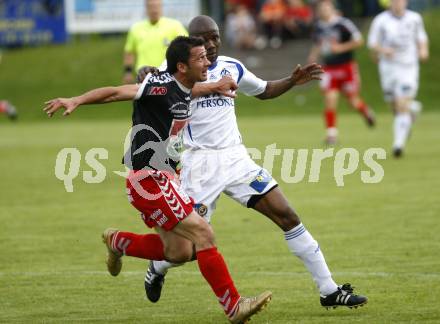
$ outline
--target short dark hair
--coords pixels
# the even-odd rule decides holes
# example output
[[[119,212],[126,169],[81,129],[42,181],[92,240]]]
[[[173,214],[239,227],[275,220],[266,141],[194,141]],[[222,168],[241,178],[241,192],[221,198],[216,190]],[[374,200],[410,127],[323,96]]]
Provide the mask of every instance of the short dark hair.
[[[178,36],[171,42],[166,52],[167,70],[170,74],[174,74],[177,70],[177,63],[183,63],[188,64],[189,59],[191,50],[193,47],[204,46],[204,40],[199,37],[194,37]]]

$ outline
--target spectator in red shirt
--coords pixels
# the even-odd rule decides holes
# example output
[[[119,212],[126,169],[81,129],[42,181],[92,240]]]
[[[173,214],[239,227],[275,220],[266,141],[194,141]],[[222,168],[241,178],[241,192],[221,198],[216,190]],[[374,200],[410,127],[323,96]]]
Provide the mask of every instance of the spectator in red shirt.
[[[266,35],[269,40],[269,43],[272,48],[279,48],[282,44],[282,40],[283,20],[286,8],[283,0],[266,0],[262,7],[259,15],[259,19],[262,24],[264,31]]]
[[[295,37],[300,37],[309,34],[311,27],[313,16],[312,8],[305,4],[303,0],[288,0],[288,5],[285,12],[284,17],[284,27],[289,35]]]

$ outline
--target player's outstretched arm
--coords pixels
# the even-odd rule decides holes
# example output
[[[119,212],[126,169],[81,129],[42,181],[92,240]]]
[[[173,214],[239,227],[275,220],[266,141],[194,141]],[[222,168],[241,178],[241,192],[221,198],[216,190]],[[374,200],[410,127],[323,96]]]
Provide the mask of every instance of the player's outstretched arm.
[[[217,82],[200,83],[196,83],[192,89],[192,98],[198,97],[215,93],[217,93],[223,96],[234,98],[237,96],[235,92],[238,88],[237,84],[231,76],[225,76]]]
[[[322,67],[316,63],[312,63],[302,67],[299,63],[296,67],[290,76],[279,80],[273,81],[268,81],[265,91],[261,94],[256,96],[258,98],[263,100],[275,98],[283,94],[290,89],[295,86],[304,84],[314,80],[320,80],[323,72]]]
[[[46,101],[44,110],[50,118],[59,110],[63,108],[65,110],[63,114],[65,116],[69,115],[77,108],[81,105],[106,103],[118,101],[125,101],[134,99],[139,88],[139,85],[132,84],[130,85],[126,85],[115,87],[106,87],[94,89],[79,96],[68,98],[58,98]]]

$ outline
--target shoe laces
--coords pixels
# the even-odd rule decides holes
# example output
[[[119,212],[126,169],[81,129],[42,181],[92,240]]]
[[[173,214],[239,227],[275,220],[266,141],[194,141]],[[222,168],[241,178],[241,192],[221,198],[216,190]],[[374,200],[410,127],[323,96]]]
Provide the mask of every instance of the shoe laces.
[[[161,284],[161,279],[165,276],[157,273],[156,274],[154,267],[152,267],[150,266],[147,271],[146,280],[149,284],[157,283],[160,282]]]
[[[346,283],[342,285],[339,289],[342,291],[344,291],[351,294],[353,293],[355,287],[352,287],[350,283]]]

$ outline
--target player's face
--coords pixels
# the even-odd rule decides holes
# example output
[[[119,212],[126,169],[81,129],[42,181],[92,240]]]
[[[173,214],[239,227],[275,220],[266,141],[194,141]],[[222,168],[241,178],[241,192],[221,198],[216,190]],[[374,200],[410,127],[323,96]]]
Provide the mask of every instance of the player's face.
[[[151,22],[157,22],[160,18],[162,15],[162,0],[146,0],[146,2],[147,14]]]
[[[216,62],[218,55],[219,49],[221,44],[220,35],[218,29],[214,29],[195,35],[196,36],[202,37],[205,43],[204,45],[206,49],[207,54],[207,58],[211,63],[212,64]]]
[[[390,7],[392,11],[396,14],[403,14],[407,6],[407,0],[392,0],[391,3]]]
[[[208,68],[211,64],[207,57],[207,52],[204,46],[198,46],[191,49],[191,53],[188,64],[189,68],[187,72],[188,73],[187,78],[194,82],[207,81],[207,74]]]
[[[330,20],[334,13],[334,9],[333,4],[329,1],[324,1],[320,3],[318,7],[318,13],[319,19],[323,20],[325,21]]]

